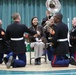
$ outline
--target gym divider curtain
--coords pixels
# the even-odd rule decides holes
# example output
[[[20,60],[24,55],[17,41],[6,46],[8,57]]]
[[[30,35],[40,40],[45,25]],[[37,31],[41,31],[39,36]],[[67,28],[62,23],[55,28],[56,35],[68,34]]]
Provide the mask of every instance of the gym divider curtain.
[[[3,22],[3,26],[2,26],[5,30],[7,26],[11,23],[12,23],[11,15],[15,12],[16,12],[20,13],[21,17],[21,23],[25,23],[28,27],[30,26],[31,18],[34,16],[38,17],[39,21],[40,24],[42,20],[42,18],[46,16],[45,12],[46,10],[46,5],[45,4],[46,0],[0,0],[0,18]],[[61,2],[62,8],[61,6],[61,11],[60,11],[63,15],[63,22],[67,24],[70,30],[71,26],[72,28],[71,22],[74,16],[75,17],[76,16],[75,12],[76,14],[76,9],[75,11],[76,7],[76,0],[58,0]]]

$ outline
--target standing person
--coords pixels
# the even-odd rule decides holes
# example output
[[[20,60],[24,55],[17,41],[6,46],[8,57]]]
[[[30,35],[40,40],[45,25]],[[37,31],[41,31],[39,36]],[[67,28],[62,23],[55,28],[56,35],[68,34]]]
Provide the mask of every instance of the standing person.
[[[35,57],[34,55],[35,59],[35,65],[40,65],[41,63],[41,57],[43,53],[43,51],[45,44],[44,45],[43,40],[44,36],[43,27],[38,25],[38,18],[37,17],[33,17],[31,21],[31,25],[33,25],[28,29],[32,30],[41,32],[40,33],[40,35],[34,36],[31,34],[29,36],[31,40],[31,46],[30,44],[31,48],[34,48],[35,55],[34,53]]]
[[[50,40],[48,39],[50,35],[47,31],[46,28],[47,23],[48,24],[50,24],[50,22],[49,22],[52,15],[52,13],[48,10],[46,10],[46,17],[43,18],[41,24],[44,28],[44,32],[45,40],[45,45],[48,41],[49,44]],[[48,59],[50,62],[51,60],[51,51],[49,45],[48,48],[46,44],[47,51]]]
[[[69,65],[70,62],[71,64],[71,59],[69,60],[66,56],[66,54],[69,54],[69,45],[67,37],[68,32],[68,28],[67,25],[62,22],[63,15],[60,13],[56,13],[54,17],[54,20],[55,26],[52,32],[54,32],[52,41],[52,45],[54,49],[52,58],[52,62],[51,63],[52,67],[66,67],[64,66],[68,67]],[[76,63],[75,61],[74,63]],[[50,32],[51,32],[51,31],[50,30]]]
[[[15,23],[13,23],[9,25],[8,26],[6,30],[6,39],[10,41],[10,48],[12,52],[13,53],[8,54],[5,58],[7,58],[8,60],[6,64],[7,68],[10,68],[12,65],[13,68],[18,67],[22,67],[26,66],[26,50],[23,37],[24,32],[26,32],[34,35],[35,33],[37,36],[37,33],[40,34],[37,30],[37,32],[35,31],[29,30],[25,24],[21,24],[20,21],[21,21],[21,17],[20,17],[19,13],[14,13],[12,16],[12,18],[14,22]],[[16,60],[16,57],[17,55],[19,60]],[[7,61],[5,59],[3,60]]]
[[[43,18],[42,21],[41,25],[44,27],[45,26],[47,21],[51,18],[51,14],[53,14],[49,12],[51,11],[46,10],[46,17]]]
[[[5,53],[9,53],[10,51],[8,42],[6,42],[5,37],[5,31],[6,30],[2,29],[2,20],[0,20],[0,63],[1,65],[3,61],[2,60]]]
[[[48,23],[45,27],[44,25],[44,30],[45,36],[47,40],[46,47],[47,45],[47,50],[48,60],[51,61],[52,57],[52,49],[53,49],[51,45],[50,45],[52,37],[52,34],[50,33],[49,32],[50,29],[53,29],[54,25],[54,18],[52,16],[49,20],[49,25]]]
[[[75,61],[76,59],[76,16],[74,19],[73,17],[72,24],[73,26],[70,32],[70,45],[71,43],[70,50],[70,55],[74,57]]]

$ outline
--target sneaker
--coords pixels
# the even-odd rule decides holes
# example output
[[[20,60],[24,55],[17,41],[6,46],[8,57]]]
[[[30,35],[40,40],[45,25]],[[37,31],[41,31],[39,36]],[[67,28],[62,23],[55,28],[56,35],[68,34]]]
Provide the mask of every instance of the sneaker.
[[[38,65],[38,62],[35,62],[35,65]]]
[[[6,62],[6,67],[9,68],[10,68],[13,61],[13,56],[10,56],[7,63]]]
[[[41,62],[38,62],[38,65],[41,65]]]
[[[41,65],[41,58],[38,58],[38,65]]]
[[[72,58],[71,56],[70,61],[71,66],[72,65],[76,65],[76,61],[73,56]]]
[[[35,60],[35,65],[38,65],[38,63],[36,59]]]
[[[6,64],[8,62],[8,58],[5,57],[1,60]]]
[[[35,65],[38,65],[38,59],[35,59]]]

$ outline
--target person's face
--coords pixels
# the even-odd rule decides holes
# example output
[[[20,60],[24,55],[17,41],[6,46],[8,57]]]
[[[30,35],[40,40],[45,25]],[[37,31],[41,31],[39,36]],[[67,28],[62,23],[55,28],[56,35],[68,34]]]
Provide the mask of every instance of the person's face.
[[[50,24],[53,25],[54,23],[54,19],[50,19]]]
[[[75,17],[72,21],[72,25],[75,26],[76,26],[76,19]]]
[[[38,23],[38,19],[36,18],[34,18],[32,22],[34,24],[32,25],[37,25]]]
[[[54,18],[54,23],[57,23],[58,17],[57,19],[57,15],[55,15]]]
[[[2,25],[2,21],[0,19],[0,25]]]
[[[19,15],[18,19],[19,17],[19,21],[21,21],[21,17]]]
[[[46,15],[47,17],[50,16],[50,12],[48,11],[46,11]]]

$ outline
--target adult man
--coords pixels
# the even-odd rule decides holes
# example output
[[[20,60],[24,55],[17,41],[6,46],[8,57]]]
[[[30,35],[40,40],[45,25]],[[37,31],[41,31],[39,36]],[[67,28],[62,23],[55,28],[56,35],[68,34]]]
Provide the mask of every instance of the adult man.
[[[51,14],[50,11],[46,10],[46,17],[42,19],[42,21],[41,25],[44,27],[45,26],[47,21],[51,18]]]
[[[50,60],[51,62],[52,54],[52,49],[53,49],[51,45],[50,45],[52,37],[52,34],[48,32],[50,31],[48,30],[52,30],[54,26],[54,20],[52,16],[49,20],[49,24],[47,24],[44,28],[45,36],[47,40],[48,43],[46,43],[47,53],[49,62]]]
[[[3,61],[2,60],[5,53],[9,53],[10,51],[8,42],[6,42],[5,37],[5,31],[6,30],[2,29],[2,20],[0,20],[0,63],[1,65]]]
[[[74,57],[75,61],[76,59],[76,17],[74,17],[72,21],[72,24],[73,26],[70,32],[70,45],[71,43],[70,50],[70,55]]]
[[[14,20],[14,23],[9,25],[8,26],[6,30],[6,39],[10,41],[10,48],[13,53],[11,53],[7,56],[5,57],[9,60],[8,61],[6,64],[7,68],[10,68],[10,66],[15,67],[22,67],[26,66],[26,52],[25,54],[26,50],[23,37],[24,32],[25,32],[35,35],[33,34],[38,34],[36,33],[40,34],[38,31],[36,32],[28,29],[26,25],[24,24],[20,24],[21,18],[19,14],[20,13],[15,13],[12,15],[12,19]],[[17,55],[19,60],[16,60],[16,57]],[[13,56],[13,57],[12,58],[12,56]]]
[[[2,28],[2,21],[0,19],[0,65],[2,63],[3,53],[4,53],[3,50],[3,40],[2,39],[5,34],[5,32]]]
[[[47,25],[50,24],[50,19],[52,15],[52,13],[49,10],[46,10],[46,17],[45,17],[42,19],[42,23],[41,24],[44,27],[44,33],[45,33],[45,44],[47,41],[49,44],[50,40],[48,38],[49,37],[49,33],[47,32]],[[51,60],[51,50],[50,50],[50,47],[47,47],[47,55],[48,55],[49,62]],[[49,41],[49,42],[48,41]]]
[[[69,54],[69,45],[67,37],[68,32],[68,28],[67,25],[62,22],[63,15],[60,13],[56,13],[54,17],[54,21],[55,25],[53,31],[52,32],[50,31],[51,34],[53,34],[52,45],[54,49],[52,58],[52,62],[51,63],[52,67],[64,67],[67,66],[65,67],[69,66],[69,63],[73,64],[72,63],[72,59],[69,60],[66,56],[66,54]],[[76,64],[75,60],[74,63]]]

